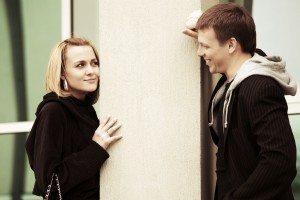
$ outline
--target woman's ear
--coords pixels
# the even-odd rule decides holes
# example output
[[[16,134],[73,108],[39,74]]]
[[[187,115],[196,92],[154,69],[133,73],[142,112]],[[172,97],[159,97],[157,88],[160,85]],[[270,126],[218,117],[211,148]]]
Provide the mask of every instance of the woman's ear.
[[[234,52],[236,50],[237,46],[237,44],[238,44],[236,39],[233,37],[229,39],[228,42],[228,50],[230,54]]]
[[[62,80],[66,80],[65,75],[65,73],[63,71],[60,77]]]
[[[61,72],[61,76],[59,77],[63,80],[66,80],[66,73],[64,67],[62,67]]]

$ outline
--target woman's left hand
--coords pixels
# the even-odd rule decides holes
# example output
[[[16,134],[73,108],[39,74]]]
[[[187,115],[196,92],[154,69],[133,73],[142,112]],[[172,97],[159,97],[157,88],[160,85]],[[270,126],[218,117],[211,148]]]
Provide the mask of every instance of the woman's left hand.
[[[92,139],[93,140],[99,144],[100,146],[106,150],[111,144],[122,138],[122,135],[113,135],[121,126],[121,125],[116,118],[114,118],[108,117],[101,122],[99,126],[96,130]]]

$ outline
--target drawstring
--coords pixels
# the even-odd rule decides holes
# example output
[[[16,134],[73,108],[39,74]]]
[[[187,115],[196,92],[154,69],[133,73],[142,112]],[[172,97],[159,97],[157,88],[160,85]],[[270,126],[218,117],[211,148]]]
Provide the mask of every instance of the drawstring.
[[[222,129],[227,128],[228,122],[228,115],[229,105],[231,100],[232,94],[232,90],[229,95],[228,101],[227,99],[225,99],[223,111],[223,117],[225,118],[224,123],[224,128]]]
[[[214,125],[213,124],[213,109],[214,101],[215,97],[212,101],[211,110],[210,116],[211,114],[211,121],[207,124],[210,126]]]
[[[210,110],[210,115],[211,121],[207,124],[210,126],[212,126],[214,122],[214,116],[213,118],[214,112],[213,114],[214,110],[214,105],[218,103],[220,101],[221,97],[221,96],[223,93],[225,89],[225,84],[227,83],[224,83],[219,89],[216,93],[212,101],[211,108],[210,107],[211,112]]]

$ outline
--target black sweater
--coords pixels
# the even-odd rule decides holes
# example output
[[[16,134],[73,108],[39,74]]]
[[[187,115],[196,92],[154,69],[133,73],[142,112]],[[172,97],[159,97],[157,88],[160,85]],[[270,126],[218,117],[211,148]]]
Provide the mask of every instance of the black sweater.
[[[37,117],[35,121],[26,143],[26,149],[31,167],[34,172],[36,181],[33,190],[33,194],[41,196],[45,195],[48,184],[50,183],[53,172],[57,172],[60,183],[61,191],[64,199],[80,200],[91,199],[99,199],[99,171],[101,166],[109,156],[107,152],[102,147],[92,140],[93,135],[100,122],[93,107],[88,101],[82,102],[73,97],[63,98],[59,98],[53,93],[46,94],[43,100],[38,107],[36,114]],[[58,199],[57,196],[56,184],[53,184],[49,199]]]

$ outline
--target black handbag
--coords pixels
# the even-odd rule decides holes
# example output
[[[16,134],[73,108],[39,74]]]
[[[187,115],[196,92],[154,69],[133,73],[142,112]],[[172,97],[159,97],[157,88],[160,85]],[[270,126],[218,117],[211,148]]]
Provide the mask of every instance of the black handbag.
[[[51,179],[50,183],[47,188],[46,194],[44,200],[48,200],[50,193],[53,180],[55,177],[58,192],[59,198],[59,200],[63,200],[62,199],[61,193],[60,186],[57,174],[55,173],[53,173]]]

